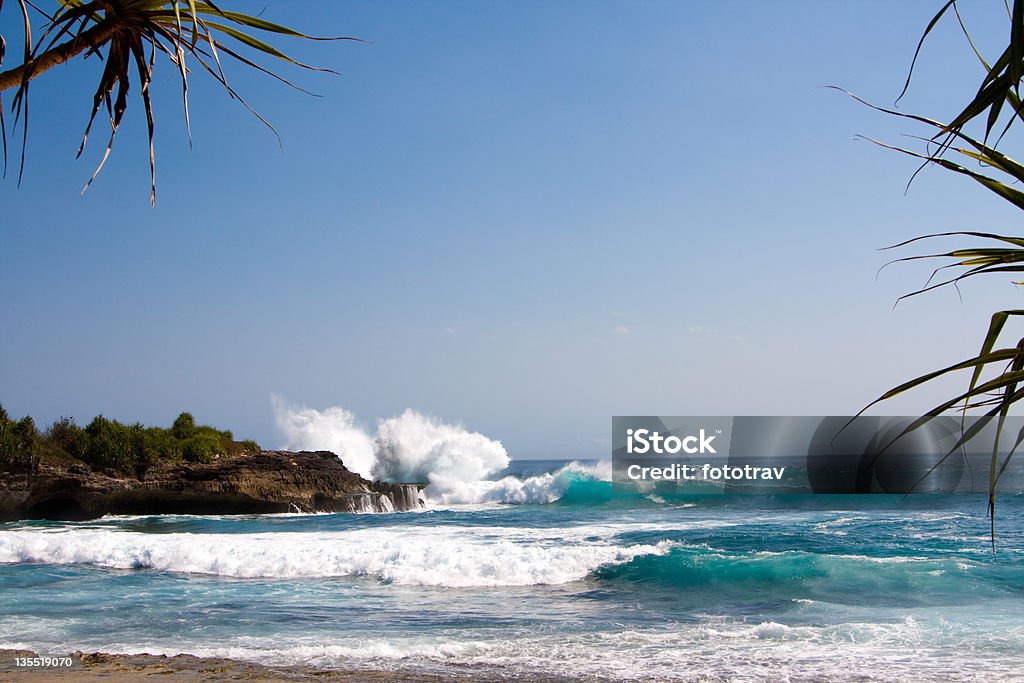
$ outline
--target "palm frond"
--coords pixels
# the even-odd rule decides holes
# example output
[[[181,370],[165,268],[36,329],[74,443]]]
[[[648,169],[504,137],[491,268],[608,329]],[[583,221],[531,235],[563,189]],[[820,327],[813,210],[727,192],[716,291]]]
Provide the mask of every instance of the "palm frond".
[[[949,121],[936,133],[936,140],[947,134],[956,134],[972,121],[981,117],[985,118],[983,139],[987,141],[996,126],[1005,103],[1009,102],[1014,112],[1008,126],[1016,119],[1024,119],[1020,95],[1020,83],[1024,74],[1024,0],[1014,0],[1010,12],[1010,35],[1007,45],[998,58],[990,64],[984,59],[976,48],[968,30],[959,13],[956,0],[947,0],[928,24],[917,45],[904,87],[897,100],[901,99],[909,89],[923,45],[934,28],[952,9],[967,40],[985,68],[984,76],[973,98]]]
[[[0,146],[2,146],[3,168],[2,175],[6,178],[7,164],[7,156],[8,152],[7,147],[6,126],[4,116],[4,110],[2,92],[0,92]],[[0,34],[0,68],[2,68],[6,54],[6,42],[2,34]],[[3,0],[0,0],[0,13],[2,13],[3,5]]]
[[[967,42],[984,69],[984,76],[972,99],[950,121],[941,121],[874,105],[852,95],[857,101],[885,114],[924,126],[928,134],[922,138],[926,149],[919,151],[866,138],[885,148],[921,161],[912,181],[922,169],[933,165],[969,179],[1019,209],[1024,210],[1024,165],[996,148],[1012,125],[1024,119],[1024,105],[1019,88],[1024,74],[1024,0],[1013,0],[1012,7],[1007,3],[1010,39],[995,60],[988,61],[976,45],[958,9],[956,0],[947,0],[929,22],[918,43],[900,99],[907,93],[924,43],[939,22],[953,12]],[[1000,463],[1000,441],[1010,409],[1024,398],[1024,338],[1007,347],[996,349],[1005,332],[1006,323],[1012,318],[1024,318],[1024,310],[1007,310],[994,313],[977,355],[907,381],[891,389],[866,406],[861,413],[879,403],[911,391],[927,383],[957,373],[967,373],[966,390],[938,404],[905,427],[887,446],[947,411],[956,410],[965,422],[969,410],[985,410],[981,420],[968,426],[962,421],[961,438],[944,459],[982,432],[984,426],[995,420],[995,434],[991,448],[988,507],[994,550],[996,489],[1001,475],[1024,441],[1023,429]],[[886,264],[926,261],[939,261],[922,287],[899,297],[899,301],[983,275],[1024,273],[1024,236],[1003,235],[988,231],[966,230],[923,235],[885,248],[903,248],[939,238],[958,238],[971,240],[965,247],[898,258]],[[965,131],[976,119],[982,132],[977,137]]]
[[[109,139],[98,164],[82,192],[90,186],[106,163],[129,102],[129,92],[136,82],[147,121],[151,178],[151,202],[155,205],[156,172],[153,138],[155,130],[151,91],[158,51],[172,63],[180,81],[186,130],[191,144],[191,119],[188,106],[190,61],[196,64],[276,134],[272,125],[250,106],[230,84],[221,60],[222,55],[249,69],[257,70],[301,91],[307,92],[268,66],[256,62],[259,57],[307,70],[333,72],[298,61],[260,36],[264,35],[307,40],[359,40],[351,37],[318,37],[251,15],[222,9],[212,1],[190,0],[58,0],[60,8],[47,18],[40,37],[33,47],[26,0],[20,0],[25,18],[26,47],[22,66],[0,73],[0,91],[14,86],[13,109],[22,126],[21,176],[24,168],[31,80],[51,67],[83,53],[100,55],[104,65],[94,95],[78,156],[84,152],[95,120],[102,109],[109,123]]]

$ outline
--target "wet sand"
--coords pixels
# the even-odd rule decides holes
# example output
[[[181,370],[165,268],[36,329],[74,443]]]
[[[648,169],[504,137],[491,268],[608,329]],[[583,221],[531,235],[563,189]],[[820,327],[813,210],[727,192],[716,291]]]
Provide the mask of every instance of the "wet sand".
[[[75,681],[96,682],[105,681],[137,683],[158,681],[172,683],[196,683],[202,681],[325,681],[333,683],[440,683],[444,681],[542,681],[555,683],[555,679],[525,677],[521,675],[497,676],[469,668],[463,673],[441,675],[408,671],[343,670],[296,666],[272,667],[229,659],[201,658],[183,654],[171,657],[142,654],[130,655],[79,652],[49,656],[70,657],[73,665],[42,667],[17,666],[16,659],[37,657],[32,651],[0,650],[0,680],[15,683],[54,681],[71,683]]]

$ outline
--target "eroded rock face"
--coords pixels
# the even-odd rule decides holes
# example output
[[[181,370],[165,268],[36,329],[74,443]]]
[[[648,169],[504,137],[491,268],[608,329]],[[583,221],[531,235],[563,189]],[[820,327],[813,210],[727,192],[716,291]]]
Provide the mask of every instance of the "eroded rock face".
[[[43,465],[38,473],[0,472],[0,521],[23,519],[79,520],[96,518],[106,514],[256,514],[294,512],[388,512],[415,509],[424,505],[417,485],[370,481],[348,470],[336,455],[327,451],[309,452],[265,451],[260,454],[223,458],[209,465],[188,463],[160,465],[152,469],[141,479],[112,477],[91,472],[81,464],[63,468]]]

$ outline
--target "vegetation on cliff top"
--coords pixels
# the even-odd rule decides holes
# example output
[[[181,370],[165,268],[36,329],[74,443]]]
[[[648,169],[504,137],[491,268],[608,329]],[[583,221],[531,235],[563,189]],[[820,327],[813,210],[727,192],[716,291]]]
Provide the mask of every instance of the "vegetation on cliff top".
[[[170,428],[147,427],[139,423],[128,425],[98,415],[84,428],[78,426],[72,418],[62,417],[41,432],[30,415],[18,420],[12,420],[0,405],[0,468],[37,469],[41,463],[69,465],[82,462],[94,470],[114,475],[142,477],[148,469],[159,463],[176,463],[183,462],[209,463],[222,456],[258,453],[261,447],[253,440],[235,441],[231,431],[221,430],[205,425],[197,425],[191,413],[181,413]]]

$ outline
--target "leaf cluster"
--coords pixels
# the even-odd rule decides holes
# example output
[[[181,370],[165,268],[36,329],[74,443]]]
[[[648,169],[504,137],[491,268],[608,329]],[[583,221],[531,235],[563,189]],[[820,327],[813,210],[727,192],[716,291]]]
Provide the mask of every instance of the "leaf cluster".
[[[155,156],[153,142],[155,128],[151,96],[154,68],[160,54],[174,66],[180,85],[185,121],[191,141],[191,127],[188,106],[189,76],[195,69],[208,75],[276,134],[272,126],[241,97],[230,83],[224,65],[226,59],[268,75],[289,86],[306,92],[256,59],[265,58],[309,70],[328,71],[299,62],[265,40],[266,35],[311,40],[355,40],[347,37],[318,38],[253,15],[223,9],[211,0],[57,0],[57,8],[51,14],[27,0],[18,0],[23,20],[25,37],[22,66],[0,74],[0,92],[6,87],[5,81],[16,86],[12,102],[16,125],[21,120],[22,132],[19,181],[24,171],[29,113],[29,93],[32,79],[53,66],[83,53],[98,56],[104,65],[92,99],[91,111],[77,156],[82,155],[97,116],[102,110],[109,125],[109,136],[105,150],[85,189],[93,182],[107,160],[127,107],[132,83],[136,83],[147,119],[152,204],[156,196]],[[33,24],[30,7],[44,18],[40,37],[33,42]],[[3,123],[3,103],[0,99],[0,127],[6,172],[7,151],[6,128]],[[0,66],[4,57],[4,43],[0,36]]]

